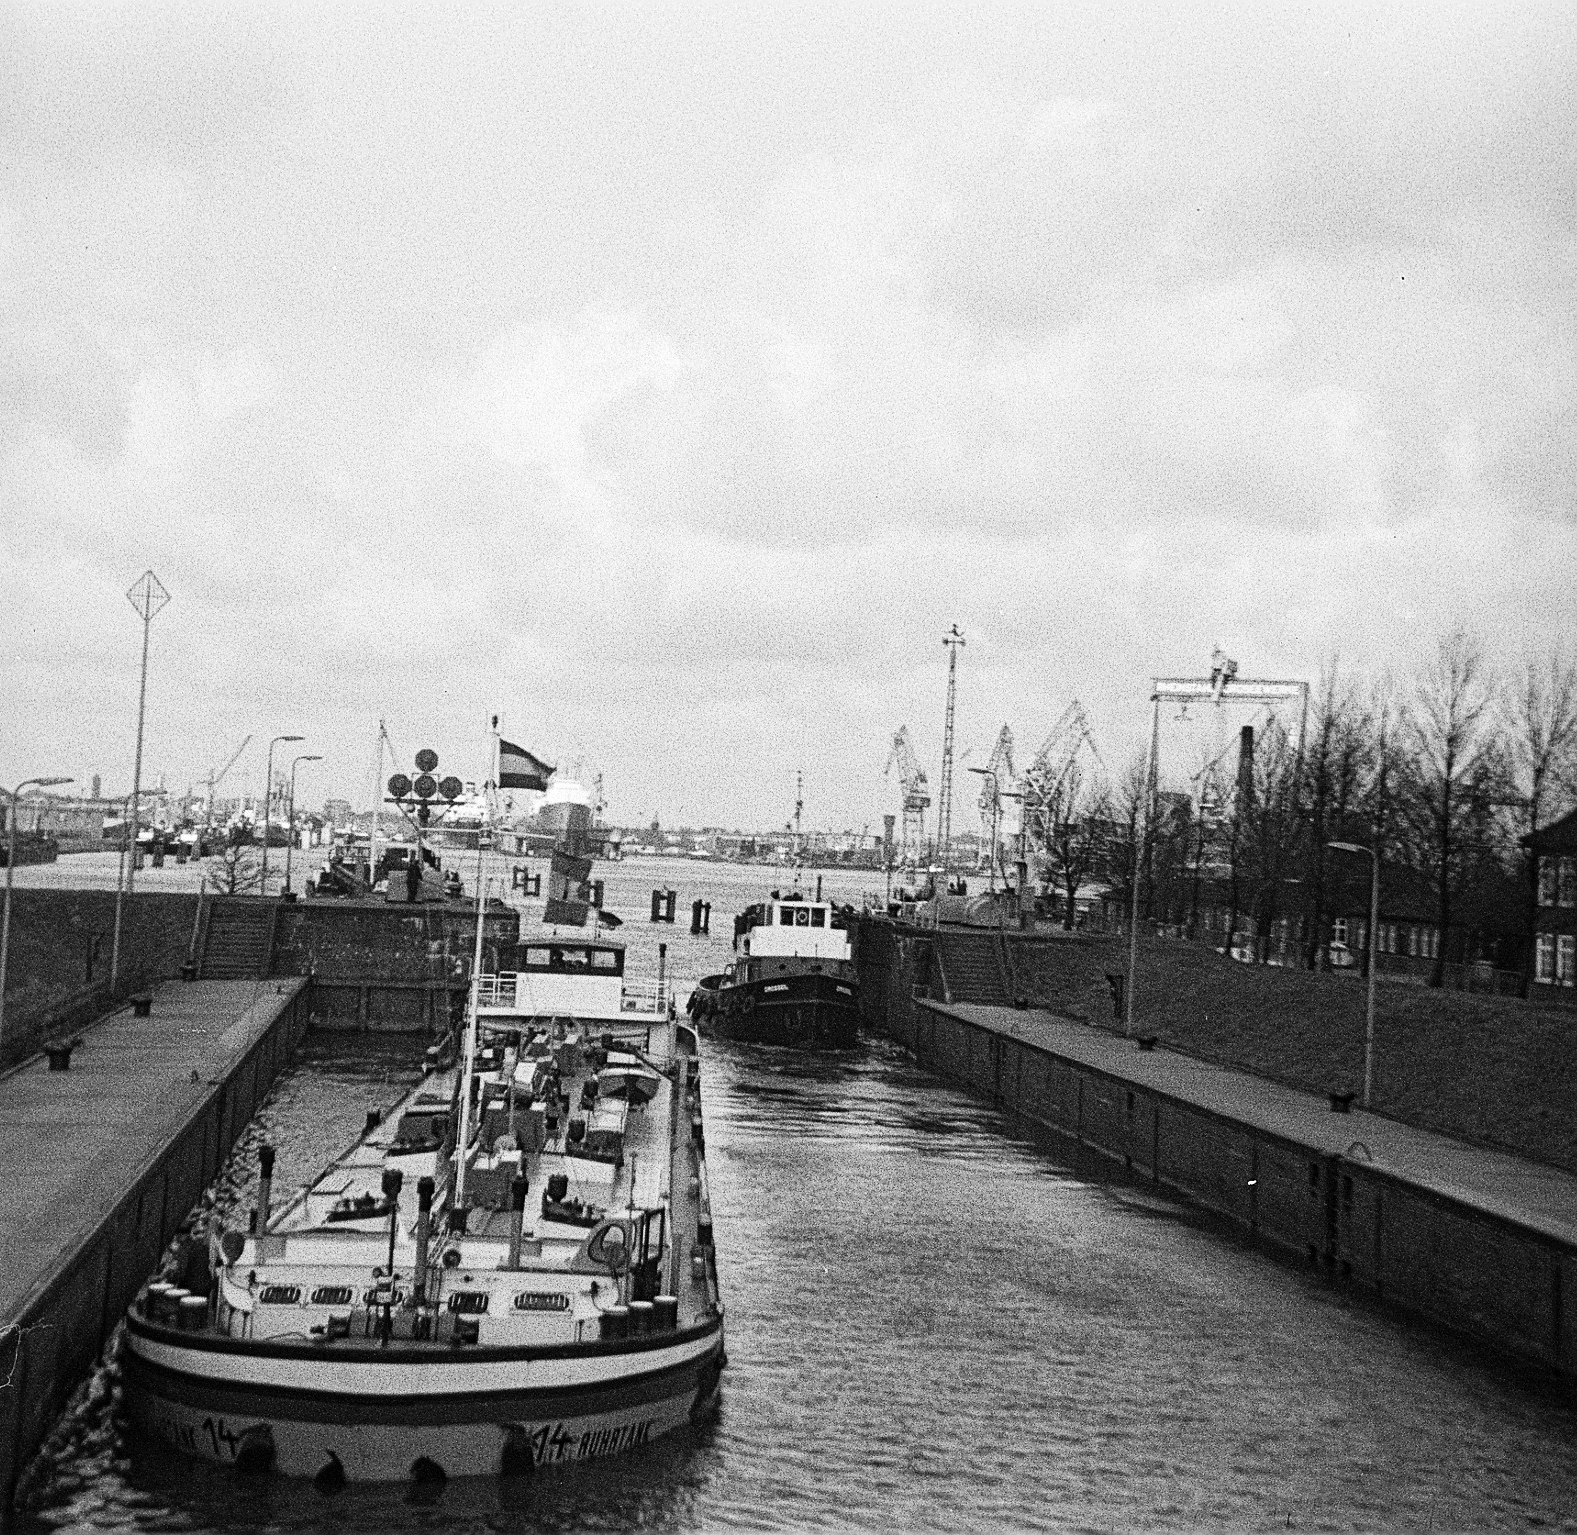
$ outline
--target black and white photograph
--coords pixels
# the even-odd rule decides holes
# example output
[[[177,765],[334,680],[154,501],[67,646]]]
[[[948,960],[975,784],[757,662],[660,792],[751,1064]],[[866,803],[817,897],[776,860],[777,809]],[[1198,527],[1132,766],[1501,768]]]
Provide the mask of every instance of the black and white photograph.
[[[0,0],[0,1535],[577,1535],[581,1532],[1577,1532],[1577,8],[1560,0],[695,0]]]

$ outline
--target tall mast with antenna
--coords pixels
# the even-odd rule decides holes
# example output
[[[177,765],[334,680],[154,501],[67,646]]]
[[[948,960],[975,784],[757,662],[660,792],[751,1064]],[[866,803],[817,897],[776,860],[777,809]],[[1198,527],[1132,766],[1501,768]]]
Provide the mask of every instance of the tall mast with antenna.
[[[796,798],[794,812],[794,848],[796,857],[801,856],[803,849],[801,826],[803,803],[803,775],[802,770],[796,769]]]
[[[949,651],[947,696],[938,807],[938,859],[945,869],[950,864],[950,830],[956,685],[956,662],[958,649],[965,645],[965,638],[955,623],[942,640]]]

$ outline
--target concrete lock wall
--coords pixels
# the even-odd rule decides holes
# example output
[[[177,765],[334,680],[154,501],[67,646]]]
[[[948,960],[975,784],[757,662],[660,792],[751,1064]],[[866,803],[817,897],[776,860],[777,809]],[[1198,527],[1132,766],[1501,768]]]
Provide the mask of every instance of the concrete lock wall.
[[[16,1480],[28,1457],[38,1448],[77,1385],[90,1370],[116,1324],[205,1189],[218,1174],[231,1149],[308,1027],[310,1008],[307,984],[288,985],[277,1016],[223,1080],[171,1127],[163,1144],[140,1168],[106,1167],[92,1190],[103,1198],[84,1200],[83,1223],[60,1260],[23,1302],[14,1325],[0,1334],[0,1433],[0,1529],[8,1528]]]
[[[425,1033],[441,1032],[464,1000],[475,942],[475,907],[322,899],[282,904],[276,917],[270,974],[312,977],[312,1023],[319,1029]],[[518,941],[519,913],[491,903],[483,919],[484,956]]]
[[[1009,1114],[1096,1152],[1211,1211],[1242,1234],[1292,1259],[1316,1263],[1332,1275],[1412,1314],[1496,1345],[1516,1357],[1573,1376],[1577,1345],[1577,1250],[1560,1240],[1366,1164],[1244,1122],[958,1016],[939,1003],[902,997],[892,985],[875,1009],[889,1034],[912,1051],[924,1066],[985,1097]]]

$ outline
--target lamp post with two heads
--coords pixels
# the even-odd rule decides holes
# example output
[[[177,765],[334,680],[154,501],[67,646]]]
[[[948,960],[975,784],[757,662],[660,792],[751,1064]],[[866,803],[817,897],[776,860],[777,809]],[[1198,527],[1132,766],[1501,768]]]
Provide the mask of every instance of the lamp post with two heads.
[[[1326,845],[1332,849],[1346,852],[1367,854],[1371,862],[1370,912],[1367,935],[1367,996],[1362,1106],[1370,1108],[1372,1088],[1375,1014],[1375,982],[1380,885],[1380,869],[1377,846],[1330,840]]]
[[[32,787],[51,787],[71,783],[72,779],[68,777],[51,776],[25,780],[9,793],[9,804],[7,814],[8,840],[3,914],[0,918],[0,1045],[3,1045],[5,990],[7,971],[14,866],[16,854],[16,823],[19,799],[23,790]]]
[[[297,765],[303,761],[323,761],[321,754],[304,754],[296,756],[292,761],[287,819],[287,858],[284,890],[287,895],[291,893],[291,862],[294,840],[294,799]]]
[[[272,798],[272,758],[275,745],[281,742],[299,742],[306,739],[301,735],[288,734],[273,737],[269,744],[265,777],[265,790],[263,800],[263,841],[262,864],[259,889],[263,897],[267,896],[267,870]]]

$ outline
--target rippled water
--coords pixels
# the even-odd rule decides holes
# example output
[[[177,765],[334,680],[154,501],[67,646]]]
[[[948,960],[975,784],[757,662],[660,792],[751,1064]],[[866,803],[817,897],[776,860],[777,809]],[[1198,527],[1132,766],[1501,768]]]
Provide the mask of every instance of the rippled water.
[[[521,1485],[457,1482],[420,1504],[400,1488],[348,1489],[331,1500],[290,1482],[248,1483],[121,1436],[111,1368],[84,1395],[36,1484],[31,1526],[159,1530],[508,1531],[588,1529],[1471,1529],[1577,1523],[1576,1415],[1542,1385],[1434,1332],[1415,1330],[1221,1236],[1181,1206],[1014,1137],[998,1115],[920,1072],[895,1047],[878,1042],[826,1059],[716,1043],[706,1057],[705,1106],[730,1360],[716,1421],[621,1458],[547,1473]],[[318,1042],[282,1085],[254,1128],[281,1146],[280,1184],[302,1180],[358,1129],[366,1106],[395,1097],[410,1055],[353,1053]],[[691,971],[713,967],[720,945],[670,937]],[[724,929],[744,887],[715,874],[716,924]]]

